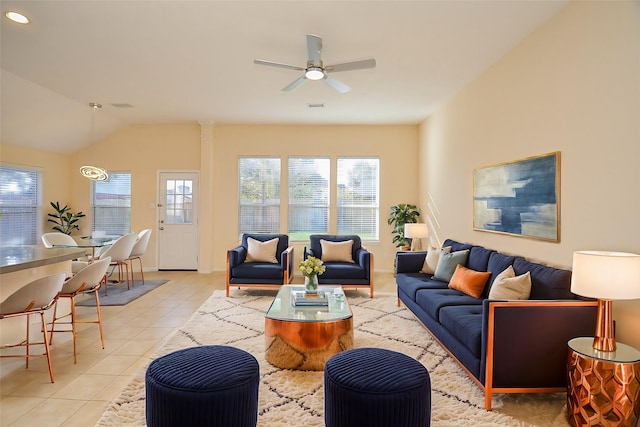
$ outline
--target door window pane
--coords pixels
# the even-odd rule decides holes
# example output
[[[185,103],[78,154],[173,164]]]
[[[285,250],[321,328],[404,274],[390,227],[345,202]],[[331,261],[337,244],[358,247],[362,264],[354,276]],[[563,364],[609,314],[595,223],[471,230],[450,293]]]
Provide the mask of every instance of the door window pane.
[[[193,224],[193,180],[177,179],[179,180],[166,179],[166,191],[165,198],[166,202],[165,209],[165,223],[170,224]]]

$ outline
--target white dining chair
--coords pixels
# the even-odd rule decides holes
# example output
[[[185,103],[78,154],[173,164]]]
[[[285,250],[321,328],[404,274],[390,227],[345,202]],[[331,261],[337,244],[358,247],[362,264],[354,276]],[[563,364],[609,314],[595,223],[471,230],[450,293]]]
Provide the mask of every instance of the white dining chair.
[[[54,332],[72,332],[74,360],[74,364],[77,363],[77,347],[76,343],[77,337],[77,329],[76,325],[80,323],[97,323],[99,327],[100,338],[103,350],[105,348],[98,291],[103,283],[106,282],[106,273],[111,261],[111,257],[106,257],[95,261],[85,267],[64,283],[54,307],[53,317],[50,328],[49,345],[53,344]],[[94,293],[97,315],[97,319],[94,320],[78,319],[76,315],[75,298],[81,295],[85,295]],[[64,298],[69,299],[70,312],[64,315],[58,316],[58,301]],[[61,325],[70,325],[72,329],[55,329],[56,324]],[[69,321],[58,321],[67,317],[71,317]]]
[[[118,267],[118,283],[122,283],[122,274],[124,268],[125,276],[127,283],[128,289],[131,289],[131,282],[129,276],[128,259],[135,244],[138,238],[138,233],[129,233],[117,239],[112,245],[107,247],[99,256],[98,259],[102,259],[109,256],[111,259],[110,265]],[[105,283],[105,295],[108,295],[108,279]]]
[[[0,319],[6,319],[21,316],[26,316],[26,339],[19,343],[2,345],[1,348],[25,347],[25,355],[16,355],[12,354],[0,356],[2,358],[26,358],[26,368],[29,369],[29,359],[33,357],[40,357],[45,356],[47,360],[51,383],[54,379],[50,352],[47,337],[45,317],[45,311],[49,309],[56,301],[58,295],[62,288],[66,275],[65,273],[58,273],[37,279],[20,288],[0,303]],[[30,316],[34,314],[39,314],[41,319],[41,326],[43,334],[44,342],[32,342],[30,339]],[[34,345],[44,345],[45,350],[45,354],[30,354],[30,347]]]
[[[48,232],[50,233],[45,233],[40,237],[46,249],[47,248],[53,248],[57,245],[61,246],[76,247],[78,246],[76,241],[69,235],[59,232]],[[83,268],[86,262],[78,260],[72,260],[72,273],[74,274]]]
[[[140,267],[142,282],[144,285],[144,275],[143,270],[142,257],[146,251],[150,238],[152,231],[151,229],[144,229],[138,233],[138,239],[135,244],[128,259],[130,263],[131,270],[131,274],[132,280],[134,275],[133,266],[133,259],[139,259]]]

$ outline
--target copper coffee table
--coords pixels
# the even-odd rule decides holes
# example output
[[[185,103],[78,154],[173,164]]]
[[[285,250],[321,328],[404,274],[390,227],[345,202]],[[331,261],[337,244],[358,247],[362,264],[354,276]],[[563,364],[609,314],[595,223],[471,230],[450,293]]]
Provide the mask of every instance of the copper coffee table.
[[[330,306],[294,306],[292,302],[292,292],[304,291],[304,287],[299,285],[283,285],[276,296],[265,316],[265,356],[267,361],[277,367],[286,369],[307,370],[323,370],[326,362],[331,356],[341,351],[353,348],[353,322],[352,313],[346,299],[340,304]],[[340,286],[319,286],[317,290],[343,293]]]

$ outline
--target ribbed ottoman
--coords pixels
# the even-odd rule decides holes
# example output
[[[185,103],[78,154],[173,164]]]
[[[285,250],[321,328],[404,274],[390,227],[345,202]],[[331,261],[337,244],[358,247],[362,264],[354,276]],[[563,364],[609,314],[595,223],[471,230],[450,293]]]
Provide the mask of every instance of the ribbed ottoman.
[[[146,424],[151,427],[166,426],[218,426],[255,427],[257,423],[259,374],[259,366],[257,361],[250,353],[230,346],[201,346],[181,350],[165,355],[151,362],[146,372]]]
[[[393,351],[375,348],[359,348],[339,353],[329,359],[325,366],[324,381],[325,391],[325,427],[426,427],[430,425],[431,405],[431,390],[429,374],[423,365],[407,355]]]

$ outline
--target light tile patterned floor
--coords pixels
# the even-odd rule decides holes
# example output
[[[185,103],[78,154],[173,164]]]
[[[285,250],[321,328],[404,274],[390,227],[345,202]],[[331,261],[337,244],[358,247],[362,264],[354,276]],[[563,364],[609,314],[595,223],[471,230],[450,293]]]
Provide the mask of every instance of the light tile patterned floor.
[[[101,416],[108,403],[119,395],[121,390],[144,365],[147,359],[168,336],[186,321],[205,300],[216,290],[224,290],[224,273],[199,274],[194,272],[145,272],[145,279],[170,279],[167,283],[123,307],[102,307],[105,338],[105,350],[101,348],[97,325],[81,325],[78,334],[78,363],[74,365],[70,334],[56,334],[52,350],[55,383],[50,383],[45,358],[33,359],[28,370],[24,370],[24,359],[3,359],[0,363],[0,426],[42,425],[47,427],[60,426],[93,426]],[[391,273],[377,273],[375,277],[377,292],[396,292],[395,281]],[[79,307],[79,315],[91,316],[96,312],[93,308]]]

